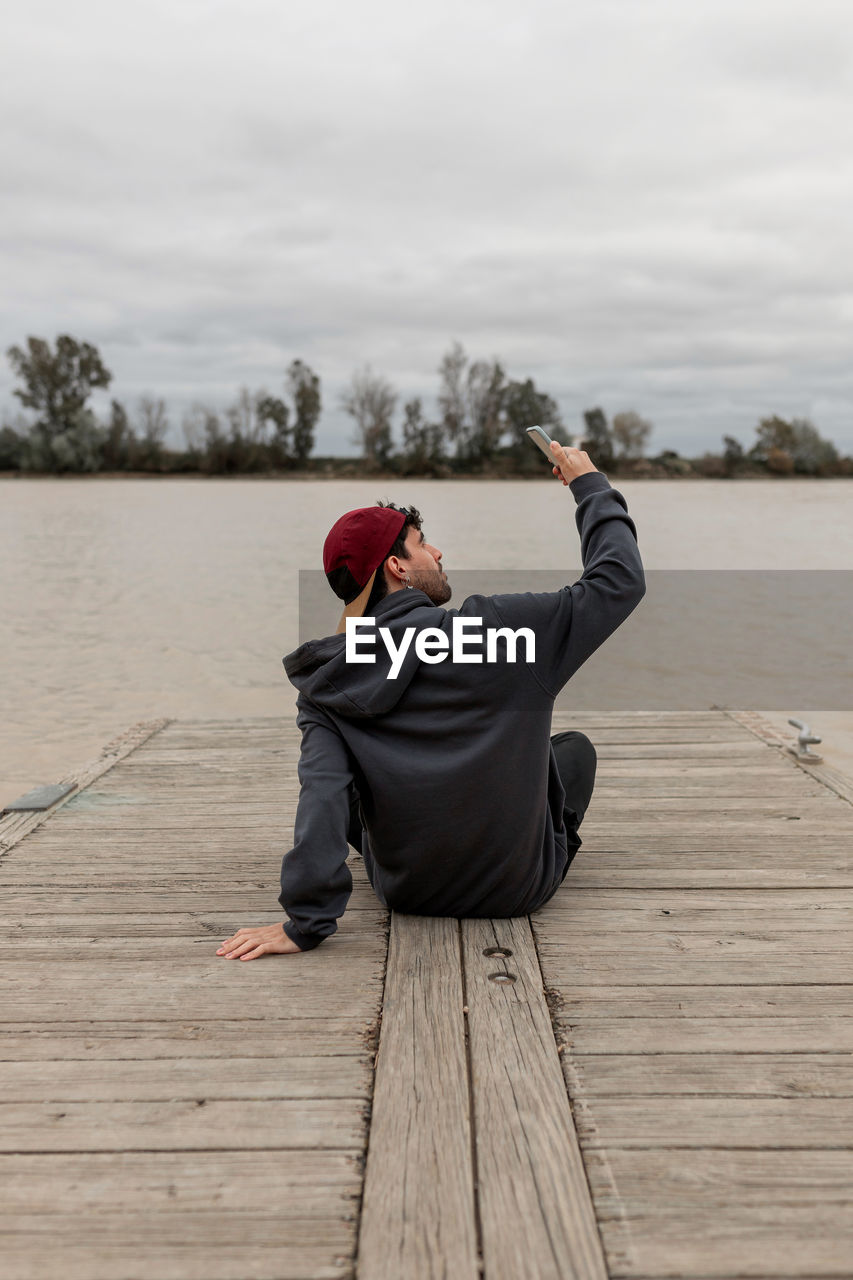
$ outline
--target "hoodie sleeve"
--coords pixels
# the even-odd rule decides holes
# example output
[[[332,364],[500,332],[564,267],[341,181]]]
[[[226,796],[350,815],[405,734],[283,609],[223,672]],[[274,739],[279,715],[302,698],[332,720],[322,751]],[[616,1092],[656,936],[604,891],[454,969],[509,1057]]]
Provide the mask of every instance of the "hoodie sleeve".
[[[606,639],[626,620],[645,594],[645,580],[634,523],[628,514],[626,501],[601,472],[583,474],[569,484],[577,505],[576,522],[581,540],[583,572],[579,581],[556,592],[500,595],[490,597],[502,625],[515,629],[524,626],[534,629],[537,656],[531,666],[540,683],[553,697]]]
[[[300,698],[297,723],[303,734],[298,769],[300,789],[295,822],[293,848],[285,854],[282,862],[280,903],[290,919],[283,926],[286,934],[303,950],[312,949],[337,930],[337,919],[344,913],[352,888],[352,877],[346,861],[348,851],[349,795],[352,773],[345,744],[331,722],[320,709]]]

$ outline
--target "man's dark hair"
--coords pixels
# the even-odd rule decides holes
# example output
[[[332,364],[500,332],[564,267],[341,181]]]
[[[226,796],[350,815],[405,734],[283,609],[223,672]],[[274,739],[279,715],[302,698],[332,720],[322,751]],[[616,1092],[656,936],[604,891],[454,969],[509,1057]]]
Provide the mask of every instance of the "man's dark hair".
[[[420,531],[422,527],[422,516],[415,507],[401,507],[392,502],[377,500],[377,506],[405,513],[405,521],[398,536],[389,550],[387,555],[376,571],[376,577],[365,610],[367,614],[387,595],[388,589],[384,574],[385,560],[392,555],[402,559],[410,559],[406,543],[406,539],[410,527]]]

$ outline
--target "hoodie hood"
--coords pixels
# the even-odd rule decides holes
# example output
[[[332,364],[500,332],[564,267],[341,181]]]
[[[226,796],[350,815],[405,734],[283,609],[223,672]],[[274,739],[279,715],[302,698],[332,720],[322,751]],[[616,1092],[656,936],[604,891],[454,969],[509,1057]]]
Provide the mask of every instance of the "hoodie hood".
[[[424,591],[409,589],[391,593],[378,603],[373,613],[376,623],[373,663],[346,662],[344,634],[309,641],[284,657],[283,662],[287,676],[298,691],[320,707],[350,718],[368,718],[382,715],[393,709],[407,689],[420,664],[413,642],[409,645],[396,678],[388,678],[392,660],[388,648],[379,634],[379,627],[387,628],[394,646],[399,650],[406,628],[414,627],[417,632],[427,627],[449,629],[449,615],[446,610],[433,604]],[[363,643],[361,652],[370,652],[370,647]]]

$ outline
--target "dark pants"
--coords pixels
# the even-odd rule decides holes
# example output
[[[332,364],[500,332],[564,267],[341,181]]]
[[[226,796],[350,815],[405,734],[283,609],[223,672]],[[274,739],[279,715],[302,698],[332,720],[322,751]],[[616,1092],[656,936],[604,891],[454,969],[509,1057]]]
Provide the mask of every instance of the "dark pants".
[[[554,735],[551,739],[558,771],[565,793],[563,813],[567,836],[568,855],[566,872],[582,842],[578,831],[590,801],[594,786],[597,758],[594,746],[584,734],[577,731],[567,731]],[[359,797],[356,788],[352,785],[350,797],[350,819],[347,842],[358,852],[362,852],[362,826],[359,808]],[[368,874],[371,878],[372,867],[367,867]]]
[[[577,731],[566,731],[552,736],[551,740],[558,772],[565,792],[563,815],[567,836],[568,855],[566,872],[582,842],[578,832],[593,793],[597,760],[595,748],[586,735]]]

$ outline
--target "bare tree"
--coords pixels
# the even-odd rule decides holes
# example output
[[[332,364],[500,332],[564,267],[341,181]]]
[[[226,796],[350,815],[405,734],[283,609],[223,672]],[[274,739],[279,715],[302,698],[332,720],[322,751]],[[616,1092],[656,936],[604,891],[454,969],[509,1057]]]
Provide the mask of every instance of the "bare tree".
[[[198,402],[194,402],[182,415],[181,427],[186,449],[193,454],[200,453],[203,447],[205,435],[205,425],[208,411],[205,406]]]
[[[469,447],[473,455],[481,459],[489,459],[493,454],[506,427],[504,408],[507,388],[503,369],[497,360],[485,361],[473,362],[467,371],[466,394],[468,417],[470,426]]]
[[[392,418],[398,398],[397,392],[385,378],[372,372],[370,364],[353,373],[350,385],[341,398],[342,407],[355,421],[357,429],[354,442],[362,447],[364,458],[369,465],[380,466],[387,464],[392,448]]]
[[[264,441],[267,421],[258,413],[258,404],[267,398],[267,393],[263,390],[254,395],[247,386],[242,386],[238,392],[236,401],[226,409],[226,417],[230,427],[232,439],[241,441],[250,446],[256,446]]]
[[[157,399],[147,394],[139,398],[138,407],[138,421],[142,439],[149,448],[159,451],[168,430],[168,418],[165,400],[161,398]]]
[[[441,360],[438,371],[440,379],[438,402],[442,426],[448,440],[456,443],[458,453],[464,448],[466,433],[466,413],[465,372],[468,362],[468,358],[461,343],[454,341],[450,349]]]
[[[614,415],[612,423],[612,433],[619,449],[619,457],[626,460],[642,458],[646,443],[653,429],[653,424],[633,411],[625,411]]]

